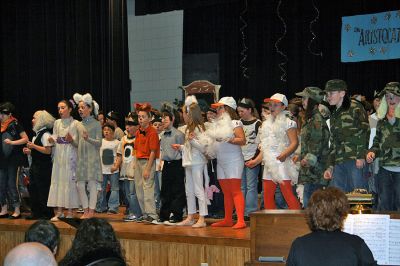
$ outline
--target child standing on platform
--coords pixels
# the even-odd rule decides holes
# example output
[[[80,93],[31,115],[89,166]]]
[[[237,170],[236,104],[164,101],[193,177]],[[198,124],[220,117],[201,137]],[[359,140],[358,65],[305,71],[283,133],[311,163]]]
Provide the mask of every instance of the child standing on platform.
[[[181,226],[191,226],[194,228],[206,227],[205,217],[208,213],[203,177],[204,168],[207,164],[207,160],[204,154],[204,148],[198,141],[200,134],[204,132],[205,130],[202,113],[195,96],[188,96],[186,100],[183,109],[184,120],[187,121],[187,126],[185,130],[185,140],[184,144],[173,144],[172,146],[174,149],[182,151],[182,164],[185,169],[185,174],[186,178],[185,183],[185,188],[187,200],[188,217],[177,225]],[[195,224],[194,220],[194,214],[196,214],[196,198],[198,199],[199,211],[199,219]]]
[[[242,185],[241,189],[245,198],[245,219],[249,221],[249,214],[257,210],[258,208],[258,177],[260,169],[260,164],[259,164],[252,168],[246,166],[246,162],[256,157],[259,152],[258,148],[259,140],[257,136],[260,125],[261,127],[261,122],[258,118],[258,113],[252,100],[247,98],[243,98],[238,104],[238,113],[241,119],[240,120],[243,124],[243,129],[245,134],[246,140],[246,144],[241,147],[245,162],[242,179]]]
[[[157,157],[159,157],[160,150],[159,143],[159,138],[156,130],[150,125],[151,114],[150,116],[151,106],[148,102],[143,104],[135,104],[135,108],[138,113],[138,117],[140,126],[135,135],[135,149],[136,153],[135,174],[135,184],[138,200],[144,216],[144,221],[151,222],[158,219],[158,216],[156,212],[154,193],[155,162]]]
[[[55,215],[50,221],[57,221],[61,218],[64,218],[63,208],[68,208],[67,218],[73,218],[72,208],[79,208],[79,201],[76,183],[77,148],[77,147],[73,145],[73,140],[77,138],[78,133],[77,129],[79,122],[72,118],[71,114],[73,107],[70,101],[63,100],[58,103],[58,112],[61,118],[55,121],[53,129],[53,134],[49,140],[49,142],[55,144],[55,151],[53,157],[53,163],[51,183],[47,205],[50,207],[55,207]]]
[[[161,177],[162,181],[161,194],[161,201],[160,218],[158,222],[170,225],[174,225],[182,220],[183,210],[186,204],[185,193],[185,185],[184,180],[185,176],[184,169],[182,166],[182,156],[180,152],[172,148],[173,143],[182,145],[184,142],[184,134],[172,126],[174,122],[174,117],[172,113],[165,111],[162,114],[162,120],[164,131],[161,135],[160,143],[161,155],[161,159],[163,163],[162,173]]]
[[[85,219],[93,217],[97,201],[97,182],[102,180],[102,174],[100,154],[100,149],[102,142],[102,131],[100,123],[94,118],[98,113],[99,108],[98,104],[94,101],[89,93],[82,95],[76,93],[73,98],[78,104],[78,110],[82,120],[78,128],[79,139],[73,141],[78,147],[78,161],[76,174],[78,191],[84,213],[81,217],[81,219]],[[88,186],[89,198],[88,198],[86,190],[86,185]]]
[[[247,163],[248,168],[258,164],[262,161],[264,162],[263,182],[264,190],[264,203],[265,209],[276,209],[275,198],[275,190],[278,183],[289,209],[297,210],[301,208],[298,200],[293,192],[292,183],[297,183],[298,171],[295,164],[292,160],[292,156],[298,145],[297,129],[297,125],[295,121],[291,120],[288,114],[285,110],[288,104],[286,96],[277,92],[270,98],[263,100],[269,104],[271,113],[263,123],[260,130],[261,152],[255,159],[251,160]]]
[[[103,127],[103,136],[102,145],[100,149],[100,153],[102,161],[102,167],[103,179],[101,187],[101,191],[99,194],[96,211],[100,213],[105,212],[108,204],[108,212],[112,214],[117,214],[119,209],[119,166],[117,162],[117,150],[120,142],[116,138],[115,140],[114,126],[107,123]],[[111,193],[107,204],[107,185],[110,181]]]
[[[223,221],[217,222],[212,224],[213,227],[231,227],[235,229],[245,228],[244,214],[245,206],[244,197],[241,188],[241,181],[243,170],[244,161],[242,152],[240,146],[246,143],[245,135],[243,129],[243,125],[240,121],[236,111],[237,106],[235,100],[231,97],[223,97],[216,103],[211,106],[217,110],[217,119],[212,123],[217,123],[213,126],[219,131],[216,135],[217,177],[224,194],[224,199],[225,217]],[[234,206],[237,214],[237,223],[233,226],[232,216]]]
[[[136,193],[135,182],[134,178],[135,164],[135,153],[134,149],[135,141],[135,134],[139,127],[138,116],[130,112],[125,122],[126,126],[125,126],[127,134],[121,140],[117,153],[118,157],[117,162],[120,166],[120,176],[124,183],[124,190],[125,196],[128,201],[128,206],[127,215],[124,219],[124,221],[129,222],[134,221],[138,221],[142,220],[142,213]]]
[[[161,191],[161,177],[162,165],[162,161],[160,157],[156,157],[156,168],[154,180],[155,183],[154,194],[156,205],[156,209],[157,213],[159,213],[161,204],[161,195],[160,197]],[[151,113],[153,113],[153,118],[151,122],[153,127],[155,128],[159,137],[159,141],[161,139],[161,135],[163,131],[163,125],[161,116],[158,111],[159,110],[155,110]]]
[[[39,110],[33,115],[32,124],[35,135],[32,139],[32,142],[28,142],[26,146],[23,150],[24,154],[27,154],[31,155],[32,161],[30,168],[30,181],[28,187],[31,203],[31,208],[32,214],[25,218],[29,220],[43,219],[48,220],[52,218],[53,212],[51,208],[47,207],[47,201],[51,182],[52,164],[52,150],[53,144],[48,141],[51,136],[50,131],[53,127],[55,119],[47,111]]]

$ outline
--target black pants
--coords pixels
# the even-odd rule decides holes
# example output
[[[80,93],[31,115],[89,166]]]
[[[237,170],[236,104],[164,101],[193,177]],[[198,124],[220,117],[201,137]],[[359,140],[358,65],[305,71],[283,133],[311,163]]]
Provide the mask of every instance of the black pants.
[[[164,161],[163,169],[162,173],[161,200],[160,216],[160,220],[165,221],[169,220],[171,212],[173,214],[172,218],[176,220],[182,220],[183,213],[183,209],[186,205],[186,197],[184,179],[185,174],[184,169],[182,166],[182,160],[176,160],[174,161]]]
[[[217,160],[215,159],[211,159],[213,160],[209,160],[207,167],[208,167],[208,172],[210,180],[209,185],[209,186],[214,185],[221,191],[218,193],[214,193],[213,196],[213,200],[211,201],[211,205],[208,205],[208,209],[209,215],[220,215],[224,213],[224,198],[223,193],[217,178],[216,165],[217,167]]]
[[[49,219],[53,216],[53,212],[51,208],[47,207],[47,204],[51,180],[52,165],[51,164],[47,167],[43,167],[37,168],[33,166],[30,172],[30,181],[28,187],[29,194],[30,196],[30,200],[32,215],[33,216],[38,218]]]

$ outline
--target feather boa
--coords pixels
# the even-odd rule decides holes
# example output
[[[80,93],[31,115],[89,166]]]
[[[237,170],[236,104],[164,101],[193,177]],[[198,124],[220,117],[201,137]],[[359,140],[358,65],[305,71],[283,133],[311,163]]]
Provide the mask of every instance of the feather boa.
[[[217,118],[212,122],[210,123],[205,132],[199,135],[199,142],[205,147],[205,151],[206,155],[210,158],[216,158],[216,150],[218,146],[217,143],[220,142],[225,142],[232,138],[234,135],[233,129],[232,120],[229,115],[225,113],[220,116],[222,117]]]
[[[271,148],[279,154],[283,152],[290,144],[286,131],[287,120],[286,113],[282,112],[274,119],[273,115],[268,116],[262,125],[260,130],[261,132],[260,136],[261,144],[261,150],[263,153],[263,157],[264,169],[274,182],[282,183],[285,178],[290,177],[292,184],[296,184],[298,180],[298,170],[296,164],[292,162],[291,156],[287,157],[283,164],[285,174],[278,170],[278,164],[280,163],[272,153],[271,155]]]

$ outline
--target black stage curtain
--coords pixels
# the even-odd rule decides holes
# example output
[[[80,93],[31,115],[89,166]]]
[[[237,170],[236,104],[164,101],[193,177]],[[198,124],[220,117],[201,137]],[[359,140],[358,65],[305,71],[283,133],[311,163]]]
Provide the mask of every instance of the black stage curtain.
[[[135,0],[135,15],[139,16],[140,15],[154,14],[164,12],[194,8],[205,6],[212,6],[217,4],[234,2],[238,0]]]
[[[98,1],[76,0],[34,0],[30,1],[14,0],[2,0],[0,4],[1,24],[1,67],[0,84],[1,88],[0,101],[11,101],[17,106],[17,115],[23,122],[24,127],[30,129],[30,121],[34,111],[45,109],[57,116],[57,102],[62,99],[71,99],[74,92],[84,93],[89,91],[104,111],[114,110],[125,114],[129,110],[130,94],[127,35],[126,0],[104,0]]]
[[[244,31],[246,44],[248,48],[245,64],[249,78],[244,78],[240,67],[242,44],[240,13],[245,9],[245,1],[238,1],[234,3],[203,7],[185,10],[184,15],[183,54],[210,53],[219,53],[221,96],[248,97],[253,98],[257,103],[277,92],[285,93],[289,97],[293,97],[295,92],[300,91],[306,86],[312,85],[323,88],[326,81],[333,78],[340,78],[346,80],[351,93],[359,92],[369,97],[373,96],[374,89],[381,90],[388,81],[400,80],[400,60],[374,61],[355,63],[340,63],[341,29],[341,17],[346,16],[395,10],[399,8],[399,0],[388,1],[360,0],[315,1],[320,13],[320,19],[314,24],[313,29],[317,36],[312,46],[312,51],[317,52],[322,51],[323,57],[312,55],[309,51],[308,46],[312,36],[309,27],[316,14],[311,1],[297,0],[283,0],[280,10],[287,26],[287,33],[279,45],[279,49],[287,55],[288,61],[285,67],[287,73],[286,82],[281,80],[282,72],[277,65],[285,60],[275,49],[275,42],[282,35],[284,28],[276,12],[278,1],[248,0],[248,10],[242,15],[248,24]]]

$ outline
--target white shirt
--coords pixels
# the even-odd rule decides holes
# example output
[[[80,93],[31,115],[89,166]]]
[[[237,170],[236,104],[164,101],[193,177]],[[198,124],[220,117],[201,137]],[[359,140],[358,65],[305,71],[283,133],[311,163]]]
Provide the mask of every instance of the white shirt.
[[[100,149],[100,154],[102,162],[102,173],[105,174],[109,174],[118,173],[118,168],[115,172],[111,172],[111,169],[115,161],[117,153],[117,151],[120,141],[115,139],[116,140],[109,141],[105,139],[103,139],[101,148]]]
[[[242,146],[229,143],[229,142],[224,141],[222,142],[217,142],[217,146],[216,151],[218,163],[228,163],[238,161],[244,161],[243,156],[241,148],[241,147]],[[232,125],[233,129],[232,133],[232,137],[234,137],[234,129],[238,127],[243,127],[243,125],[241,121],[237,120],[232,120]]]

